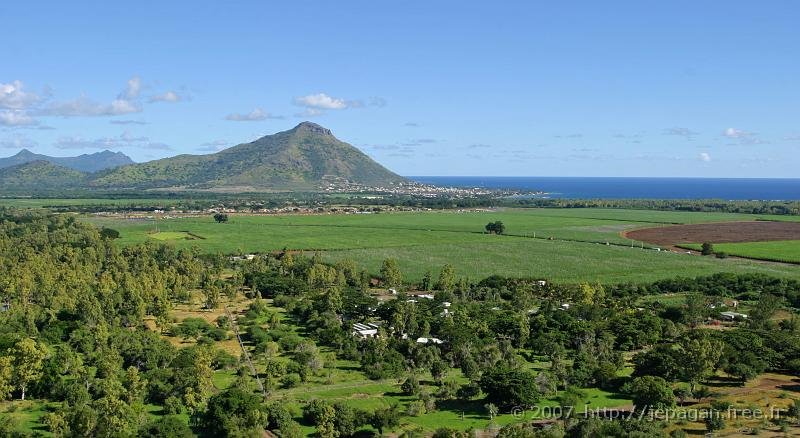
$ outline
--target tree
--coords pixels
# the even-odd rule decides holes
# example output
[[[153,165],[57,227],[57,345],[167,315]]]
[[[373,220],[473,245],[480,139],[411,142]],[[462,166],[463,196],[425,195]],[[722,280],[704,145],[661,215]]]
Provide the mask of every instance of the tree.
[[[223,223],[228,221],[228,216],[227,214],[219,213],[215,213],[213,217],[216,222],[219,223]]]
[[[707,335],[695,339],[687,338],[681,342],[681,352],[677,355],[678,363],[682,368],[682,372],[683,376],[690,384],[693,393],[696,385],[696,384],[704,380],[712,374],[716,368],[720,359],[724,347],[720,341],[710,339]]]
[[[100,235],[102,238],[111,240],[116,239],[120,237],[120,232],[114,229],[103,227],[100,231]]]
[[[386,284],[391,287],[399,287],[402,283],[402,273],[399,268],[397,260],[392,258],[388,258],[383,261],[382,266],[380,272],[383,279]]]
[[[487,401],[504,407],[513,406],[529,406],[534,404],[539,400],[540,396],[535,380],[535,376],[532,372],[513,369],[508,369],[500,367],[496,367],[486,371],[480,379],[479,384],[483,392],[487,394]]]
[[[46,352],[44,346],[31,338],[24,338],[16,343],[9,351],[12,360],[13,374],[13,379],[17,384],[21,392],[21,400],[25,400],[26,390],[30,384],[38,380],[42,374],[42,367]]]
[[[643,376],[633,379],[627,387],[627,392],[632,396],[635,408],[641,410],[648,409],[663,409],[675,406],[675,396],[669,384],[663,378],[656,376]]]
[[[485,227],[486,232],[492,234],[503,234],[505,231],[505,226],[502,221],[496,221],[494,222],[489,222]]]
[[[436,286],[437,289],[443,291],[452,291],[455,285],[456,281],[455,270],[453,266],[449,264],[443,266],[440,272]]]
[[[138,432],[137,436],[144,438],[190,438],[195,436],[186,421],[175,415],[168,415],[146,424]]]
[[[426,271],[421,281],[420,286],[420,290],[427,291],[429,291],[433,285],[432,282],[432,275],[430,271]]]
[[[220,302],[221,292],[217,282],[208,282],[203,289],[205,296],[204,304],[207,309],[214,309],[218,307]]]
[[[105,396],[91,403],[97,414],[97,420],[95,428],[94,435],[103,437],[126,436],[130,434],[130,430],[136,421],[135,414],[132,408],[122,400],[115,396]]]
[[[376,409],[371,417],[369,422],[371,426],[377,429],[381,435],[388,429],[392,429],[399,426],[400,418],[400,413],[397,406]]]
[[[335,429],[335,424],[336,412],[333,407],[327,404],[323,404],[320,410],[317,414],[316,421],[315,423],[318,436],[321,438],[335,438],[339,435]]]
[[[440,384],[446,376],[449,369],[449,367],[444,360],[433,360],[430,366],[430,371],[432,376],[436,382]]]
[[[417,395],[420,390],[420,384],[415,374],[410,374],[406,379],[401,385],[401,389],[405,395]]]
[[[708,415],[704,420],[708,433],[712,433],[718,430],[724,429],[725,425],[724,419],[721,413],[712,411]]]
[[[49,412],[42,417],[42,423],[46,425],[48,430],[55,437],[61,437],[65,436],[68,430],[68,425],[65,418],[63,414],[56,412]]]
[[[768,329],[770,324],[775,324],[770,320],[781,307],[783,303],[783,299],[782,298],[772,294],[762,293],[759,298],[756,304],[751,311],[748,320],[750,327],[757,329]]]
[[[709,242],[703,242],[701,246],[701,254],[705,256],[708,255],[712,255],[714,252],[713,244]]]
[[[259,396],[234,387],[215,395],[209,399],[206,411],[197,416],[198,426],[210,436],[228,437],[233,436],[246,436],[251,434],[260,433],[267,424],[268,418]]]
[[[13,377],[13,367],[12,358],[8,356],[0,356],[0,401],[6,400],[11,394],[14,388]]]

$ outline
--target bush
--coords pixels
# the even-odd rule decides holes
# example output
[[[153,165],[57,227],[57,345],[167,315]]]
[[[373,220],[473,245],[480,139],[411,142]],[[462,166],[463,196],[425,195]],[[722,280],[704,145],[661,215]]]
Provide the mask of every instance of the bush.
[[[422,415],[426,413],[425,404],[422,400],[416,400],[408,404],[406,410],[406,415],[410,416],[415,417]]]
[[[138,436],[148,438],[164,437],[177,438],[189,438],[195,436],[185,420],[173,415],[169,415],[147,424],[139,430]]]
[[[728,257],[728,254],[725,252],[716,252],[715,255],[715,257],[720,259],[724,259]]]
[[[416,376],[412,374],[401,384],[401,389],[405,395],[415,395],[419,393],[420,389],[420,384]]]
[[[164,410],[167,414],[172,415],[177,415],[183,413],[185,409],[184,405],[180,398],[175,396],[169,396],[164,402]]]
[[[301,378],[299,374],[295,373],[291,373],[282,377],[280,381],[282,386],[287,389],[297,387],[301,382]]]

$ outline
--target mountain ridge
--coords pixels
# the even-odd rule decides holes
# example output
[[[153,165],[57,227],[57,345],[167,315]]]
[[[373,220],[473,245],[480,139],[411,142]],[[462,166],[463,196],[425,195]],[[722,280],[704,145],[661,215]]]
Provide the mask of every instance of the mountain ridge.
[[[130,164],[135,164],[133,160],[122,152],[113,152],[109,150],[69,157],[56,157],[35,153],[24,147],[16,154],[9,157],[0,158],[0,168],[4,168],[36,161],[46,161],[56,165],[66,167],[71,169],[89,173]]]
[[[320,190],[331,181],[374,187],[387,187],[408,181],[387,169],[353,146],[336,138],[329,129],[311,122],[303,122],[291,129],[264,136],[251,142],[239,144],[215,153],[200,155],[184,154],[141,163],[134,163],[84,174],[82,187],[91,190],[144,190],[153,189],[247,191],[309,191]],[[61,171],[67,184],[75,184],[75,175]],[[16,178],[6,171],[5,178],[15,181],[29,181],[25,178]],[[59,174],[58,169],[46,168],[50,174]],[[6,186],[4,179],[0,177],[0,191]]]

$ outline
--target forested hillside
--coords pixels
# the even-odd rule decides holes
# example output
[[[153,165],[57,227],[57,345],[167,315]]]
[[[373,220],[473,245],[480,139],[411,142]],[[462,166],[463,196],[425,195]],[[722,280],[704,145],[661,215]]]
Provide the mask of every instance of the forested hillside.
[[[725,421],[663,421],[649,417],[653,409],[769,408],[736,388],[757,383],[771,396],[769,404],[788,418],[800,415],[794,391],[780,398],[782,384],[800,376],[799,282],[760,275],[723,274],[698,278],[681,278],[646,284],[553,284],[541,279],[491,277],[475,282],[462,277],[452,266],[434,267],[420,282],[408,283],[394,259],[384,259],[379,278],[374,278],[349,259],[327,264],[321,258],[286,252],[248,257],[199,256],[195,251],[150,243],[122,248],[113,242],[118,232],[85,225],[68,216],[4,212],[0,222],[0,436],[22,436],[45,432],[58,436],[262,436],[267,429],[282,437],[341,437],[389,433],[465,437],[473,430],[503,437],[646,437],[738,427]],[[641,413],[641,418],[611,421],[585,417],[580,412],[601,407]],[[724,309],[736,310],[733,320],[725,321]],[[543,414],[542,407],[562,409]]]

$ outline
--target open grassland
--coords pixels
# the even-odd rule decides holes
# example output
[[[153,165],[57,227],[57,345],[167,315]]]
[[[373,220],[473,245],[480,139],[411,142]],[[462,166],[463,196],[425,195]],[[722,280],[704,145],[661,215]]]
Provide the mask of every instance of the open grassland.
[[[86,218],[89,222],[116,229],[121,233],[120,243],[124,245],[165,239],[177,247],[196,247],[211,253],[243,253],[281,250],[320,251],[330,260],[351,258],[376,274],[383,258],[397,258],[408,280],[418,280],[428,270],[450,263],[462,275],[477,279],[493,274],[542,277],[557,281],[648,281],[680,275],[703,275],[718,272],[760,272],[800,278],[800,273],[795,267],[731,259],[723,260],[656,251],[621,236],[622,231],[663,224],[775,219],[775,217],[751,215],[604,209],[505,209],[500,211],[470,212],[440,211],[411,213],[291,215],[231,215],[227,223],[217,223],[210,217],[144,219]],[[497,236],[483,233],[484,224],[497,220],[505,222],[507,235]],[[198,239],[186,239],[187,232]]]
[[[598,244],[527,239],[499,239],[495,242],[480,244],[469,243],[432,246],[348,250],[327,252],[326,256],[333,260],[354,259],[371,272],[378,272],[382,260],[389,257],[396,258],[403,273],[412,281],[421,278],[427,270],[433,270],[434,279],[438,272],[438,267],[448,263],[454,266],[458,275],[477,280],[493,274],[515,277],[528,276],[563,282],[585,281],[606,283],[651,281],[678,276],[699,276],[718,272],[765,273],[777,276],[800,278],[800,270],[792,266],[756,262],[739,259],[722,259]]]
[[[800,240],[790,240],[786,241],[750,242],[713,244],[715,252],[723,252],[733,256],[781,262],[790,263],[800,263]],[[701,244],[689,244],[680,246],[697,250],[701,250]]]
[[[190,233],[181,231],[166,231],[164,232],[160,232],[154,233],[149,235],[149,237],[154,239],[163,241],[178,240],[193,240],[198,238]]]

